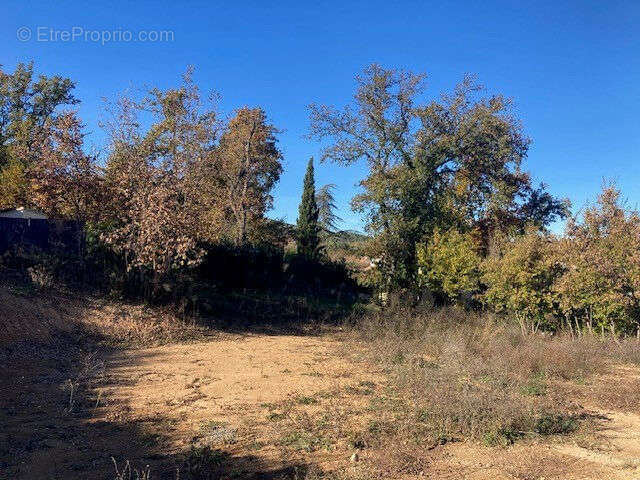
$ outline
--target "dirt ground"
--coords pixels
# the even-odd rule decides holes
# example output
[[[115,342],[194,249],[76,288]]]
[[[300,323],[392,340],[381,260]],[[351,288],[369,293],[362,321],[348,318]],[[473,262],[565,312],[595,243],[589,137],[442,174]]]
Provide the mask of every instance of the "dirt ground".
[[[600,405],[585,406],[599,419],[593,429],[570,436],[537,442],[519,442],[510,447],[487,447],[471,442],[452,443],[420,452],[419,469],[403,470],[397,461],[405,452],[399,451],[386,472],[379,452],[348,439],[363,423],[375,417],[369,402],[384,385],[383,373],[351,356],[339,331],[318,336],[223,334],[202,341],[149,348],[88,353],[70,343],[47,348],[24,345],[4,352],[2,367],[1,422],[0,479],[115,478],[114,459],[121,472],[128,459],[135,469],[150,470],[152,479],[174,479],[178,469],[184,478],[313,478],[314,472],[333,472],[339,478],[531,479],[640,479],[640,415]],[[625,369],[608,379],[615,385],[616,375],[639,375],[635,370]]]

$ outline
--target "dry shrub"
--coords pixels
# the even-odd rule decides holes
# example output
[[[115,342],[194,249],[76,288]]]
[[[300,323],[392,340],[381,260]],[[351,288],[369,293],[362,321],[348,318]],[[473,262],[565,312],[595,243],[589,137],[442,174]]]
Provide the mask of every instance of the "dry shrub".
[[[391,384],[390,395],[401,399],[392,410],[383,400],[380,407],[381,424],[395,425],[391,432],[377,432],[403,441],[423,442],[426,438],[433,445],[459,439],[478,439],[490,444],[508,444],[521,437],[567,433],[576,429],[583,412],[555,387],[561,382],[579,381],[603,370],[610,360],[626,357],[635,358],[637,346],[615,343],[617,350],[610,348],[614,342],[591,337],[572,338],[568,335],[523,335],[518,327],[492,315],[447,308],[420,312],[400,310],[369,315],[359,321],[355,330],[358,340],[364,340],[374,360],[383,364],[389,373]]]
[[[155,346],[174,342],[187,341],[202,337],[205,329],[197,326],[193,321],[179,318],[171,309],[164,309],[142,305],[134,305],[121,302],[113,302],[97,301],[87,306],[81,317],[81,321],[87,328],[110,344],[122,346]]]

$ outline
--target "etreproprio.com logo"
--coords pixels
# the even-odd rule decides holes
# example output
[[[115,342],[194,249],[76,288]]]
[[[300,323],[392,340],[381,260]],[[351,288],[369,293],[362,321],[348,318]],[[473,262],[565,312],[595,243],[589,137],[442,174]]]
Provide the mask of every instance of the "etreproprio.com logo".
[[[113,42],[147,42],[151,43],[156,42],[170,42],[174,41],[175,36],[172,30],[155,29],[134,31],[120,28],[99,30],[97,29],[89,29],[79,26],[74,26],[66,29],[62,29],[46,26],[39,26],[32,28],[23,25],[16,30],[16,36],[19,41],[24,42],[32,41],[39,42],[85,42],[98,43],[102,45]]]

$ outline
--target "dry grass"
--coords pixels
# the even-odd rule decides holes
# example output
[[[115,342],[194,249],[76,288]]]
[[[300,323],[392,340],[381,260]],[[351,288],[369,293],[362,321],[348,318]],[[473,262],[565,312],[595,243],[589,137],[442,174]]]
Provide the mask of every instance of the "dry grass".
[[[386,395],[378,397],[377,414],[378,419],[370,430],[385,443],[396,445],[437,445],[452,441],[479,440],[488,445],[508,445],[519,439],[570,433],[576,430],[587,416],[583,408],[568,399],[565,388],[567,384],[581,385],[588,379],[605,372],[612,363],[638,362],[640,346],[636,341],[604,340],[592,337],[573,338],[568,335],[537,335],[523,336],[518,329],[489,315],[472,314],[453,309],[416,313],[406,311],[369,315],[358,322],[353,332],[356,341],[363,345],[372,361],[383,365],[389,376],[390,382]]]
[[[60,304],[53,299],[44,297],[34,302],[32,292],[15,288],[6,288],[0,285],[0,328],[2,332],[0,339],[0,347],[6,346],[14,342],[23,341],[32,341],[47,342],[55,333],[68,332],[74,328],[74,324],[66,319],[67,312],[62,309]]]
[[[129,304],[117,301],[94,300],[87,303],[79,318],[85,328],[103,339],[106,343],[114,346],[145,347],[200,339],[207,333],[206,329],[195,324],[194,320],[181,318],[168,308],[151,307],[140,304]]]
[[[281,401],[263,404],[261,434],[257,438],[244,426],[238,443],[222,447],[238,450],[244,446],[253,453],[275,451],[284,458],[314,459],[315,466],[307,472],[281,478],[333,479],[420,476],[436,471],[442,445],[459,442],[490,451],[515,444],[534,459],[537,443],[575,433],[590,439],[599,420],[577,402],[588,394],[598,403],[607,401],[611,385],[604,380],[612,365],[638,361],[640,348],[636,342],[564,335],[522,335],[519,329],[490,316],[451,310],[417,313],[401,312],[364,316],[346,336],[342,349],[347,361],[384,374],[373,382],[342,376],[331,388],[313,393],[304,392]],[[507,452],[496,467],[500,472],[510,468],[521,478],[535,478],[556,470],[560,477],[576,468],[571,458],[548,452],[548,459],[515,464]],[[207,471],[226,471],[229,460],[215,455],[215,462],[210,465],[204,452],[193,453],[192,469],[199,471],[201,463]],[[347,459],[356,451],[365,459],[353,464]],[[292,371],[279,367],[281,373]]]
[[[88,453],[78,454],[75,467],[124,480],[175,478],[177,468],[181,479],[232,477],[319,479],[405,478],[409,477],[458,478],[482,465],[493,464],[483,479],[504,471],[519,478],[565,478],[581,466],[573,453],[590,454],[596,433],[603,435],[601,442],[618,442],[624,436],[611,427],[605,436],[601,424],[631,426],[640,407],[640,349],[638,341],[563,335],[522,335],[519,329],[490,316],[449,309],[419,312],[400,311],[369,314],[359,319],[352,328],[316,337],[295,336],[219,335],[214,342],[175,344],[211,334],[188,321],[161,309],[90,297],[72,298],[49,292],[23,292],[0,287],[0,326],[11,332],[9,339],[46,341],[62,332],[75,339],[73,345],[52,344],[49,355],[39,367],[27,353],[21,364],[11,352],[12,364],[4,373],[15,412],[4,439],[12,438],[12,458],[28,459],[14,465],[46,465],[53,451],[66,458],[69,434],[83,442],[96,442]],[[93,355],[95,345],[83,343],[90,337],[110,346],[148,346],[175,343],[152,349],[96,349],[103,357]],[[590,415],[608,408],[631,413],[602,421]],[[34,419],[43,399],[50,401],[48,413]],[[33,433],[22,426],[41,432],[43,446],[32,442]],[[569,445],[577,452],[563,454],[556,445]],[[579,478],[607,478],[594,471]],[[72,472],[71,460],[58,468]],[[61,357],[72,366],[61,369]],[[16,372],[28,379],[28,390]],[[360,460],[349,461],[355,452]],[[111,454],[120,462],[111,464]]]
[[[86,342],[93,341],[116,347],[145,347],[192,340],[201,338],[207,334],[207,330],[195,324],[192,319],[181,318],[168,308],[151,307],[144,305],[94,297],[84,294],[72,296],[63,292],[35,290],[14,285],[0,286],[0,328],[3,332],[0,342],[0,347],[5,347],[17,342],[34,341],[41,343],[50,343],[53,337],[63,334],[75,334],[79,337],[84,337]]]

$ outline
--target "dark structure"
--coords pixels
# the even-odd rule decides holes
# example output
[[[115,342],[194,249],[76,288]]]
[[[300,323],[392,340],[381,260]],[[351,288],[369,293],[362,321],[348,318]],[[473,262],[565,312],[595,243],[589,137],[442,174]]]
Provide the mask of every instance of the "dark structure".
[[[22,208],[0,211],[0,256],[9,250],[30,250],[35,249],[47,252],[55,250],[72,254],[81,252],[84,238],[83,225],[79,222],[50,219],[39,212]]]

